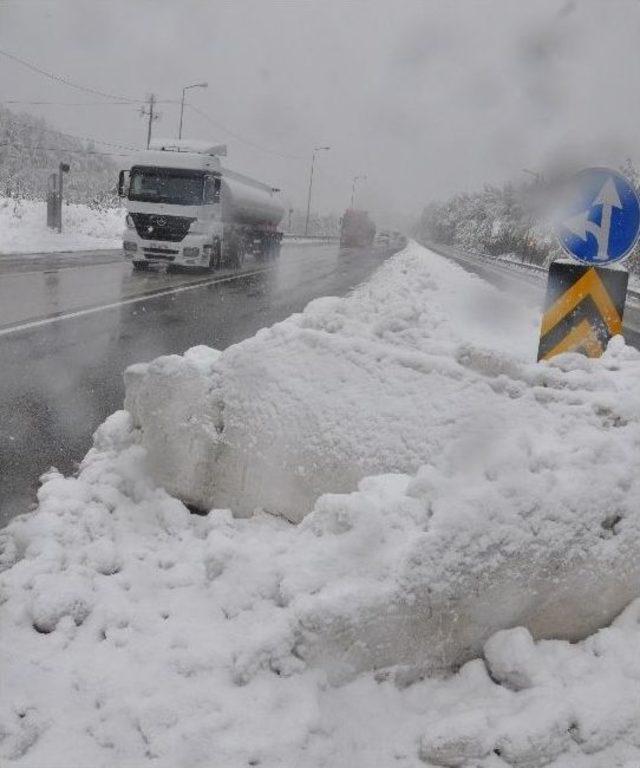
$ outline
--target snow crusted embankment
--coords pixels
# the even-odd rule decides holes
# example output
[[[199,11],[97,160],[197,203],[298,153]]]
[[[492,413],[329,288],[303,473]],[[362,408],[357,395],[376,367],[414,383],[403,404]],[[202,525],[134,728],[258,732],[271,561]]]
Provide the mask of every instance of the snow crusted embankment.
[[[86,205],[74,204],[64,204],[63,209],[63,232],[59,233],[46,227],[46,202],[0,197],[0,254],[53,252],[94,249],[112,249],[121,247],[125,210],[120,208],[92,208]]]
[[[45,477],[37,513],[16,519],[2,534],[0,590],[0,757],[17,765],[290,766],[542,766],[630,765],[640,760],[640,603],[639,528],[637,464],[640,458],[640,355],[616,338],[601,361],[567,355],[550,364],[533,364],[539,317],[460,268],[412,244],[349,298],[315,301],[302,313],[220,354],[203,348],[134,368],[128,376],[128,412],[115,413],[98,431],[77,478]],[[193,516],[158,481],[192,501],[250,512],[255,505],[302,522],[262,513],[244,520],[219,509],[205,517]]]

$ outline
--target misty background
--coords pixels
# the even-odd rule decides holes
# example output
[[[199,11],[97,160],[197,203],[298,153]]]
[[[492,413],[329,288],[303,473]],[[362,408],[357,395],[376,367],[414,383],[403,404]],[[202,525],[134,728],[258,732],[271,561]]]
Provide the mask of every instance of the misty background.
[[[285,203],[304,209],[312,147],[329,144],[331,151],[318,154],[312,207],[320,213],[341,213],[349,202],[353,175],[368,176],[358,187],[357,207],[368,208],[379,222],[400,225],[417,218],[427,203],[492,184],[523,180],[523,168],[540,174],[583,165],[621,165],[626,157],[637,158],[640,70],[637,39],[640,28],[640,5],[634,1],[467,0],[337,1],[298,2],[187,0],[0,0],[0,49],[77,83],[136,103],[123,102],[80,91],[35,72],[5,56],[0,56],[0,107],[43,117],[59,131],[128,147],[144,147],[147,123],[138,110],[152,91],[161,102],[154,136],[177,136],[181,88],[206,79],[210,87],[188,91],[187,100],[200,111],[187,107],[183,136],[229,144],[228,166],[282,187]],[[123,148],[96,143],[100,151],[113,152],[116,164],[127,164]]]

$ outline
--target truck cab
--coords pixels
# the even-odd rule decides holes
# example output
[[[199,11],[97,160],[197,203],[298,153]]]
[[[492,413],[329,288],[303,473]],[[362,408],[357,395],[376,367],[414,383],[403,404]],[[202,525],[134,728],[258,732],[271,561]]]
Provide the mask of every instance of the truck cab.
[[[183,140],[159,141],[153,143],[148,150],[133,158],[131,168],[120,173],[119,194],[126,199],[127,215],[123,243],[124,256],[131,260],[134,269],[144,269],[153,264],[197,268],[240,267],[245,254],[252,253],[259,258],[272,256],[279,247],[281,235],[276,229],[285,209],[274,199],[275,189],[267,185],[222,167],[220,157],[226,155],[226,146]]]

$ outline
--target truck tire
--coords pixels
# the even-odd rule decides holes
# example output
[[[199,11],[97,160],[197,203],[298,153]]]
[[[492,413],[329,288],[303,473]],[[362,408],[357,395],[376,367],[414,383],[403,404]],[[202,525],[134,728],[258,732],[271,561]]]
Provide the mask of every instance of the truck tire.
[[[209,259],[208,267],[209,271],[213,271],[220,268],[222,259],[221,258],[221,244],[219,238],[213,241],[213,245]]]
[[[243,254],[242,247],[242,239],[236,235],[229,235],[223,239],[222,248],[222,265],[227,268],[238,269],[241,267]]]
[[[271,239],[268,237],[263,237],[260,243],[259,249],[257,251],[255,255],[257,261],[263,262],[269,260],[271,257]]]
[[[134,271],[144,271],[148,269],[149,267],[149,263],[147,262],[135,261],[133,262],[132,263],[132,267]]]
[[[258,259],[261,261],[273,260],[279,257],[280,253],[280,242],[279,238],[271,236],[266,236],[262,241]]]

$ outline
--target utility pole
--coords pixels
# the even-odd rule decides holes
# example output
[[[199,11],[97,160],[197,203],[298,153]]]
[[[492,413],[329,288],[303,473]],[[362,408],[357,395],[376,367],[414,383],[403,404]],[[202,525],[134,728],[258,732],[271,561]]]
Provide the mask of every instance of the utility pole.
[[[313,149],[312,158],[312,162],[310,172],[310,176],[308,194],[307,210],[306,215],[305,232],[305,236],[307,236],[308,232],[310,213],[311,199],[313,179],[314,167],[315,163],[316,153],[320,151],[329,151],[331,147],[325,146],[323,147],[317,147]]]
[[[355,195],[356,183],[361,180],[366,180],[368,176],[364,175],[357,175],[353,177],[352,190],[350,205],[350,209],[354,207]]]
[[[155,112],[156,97],[153,93],[149,95],[148,103],[148,107],[142,107],[140,111],[141,116],[148,117],[147,140],[147,149],[149,149],[152,132],[152,124],[154,121],[159,119],[160,115]]]

